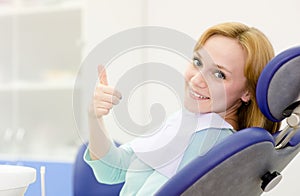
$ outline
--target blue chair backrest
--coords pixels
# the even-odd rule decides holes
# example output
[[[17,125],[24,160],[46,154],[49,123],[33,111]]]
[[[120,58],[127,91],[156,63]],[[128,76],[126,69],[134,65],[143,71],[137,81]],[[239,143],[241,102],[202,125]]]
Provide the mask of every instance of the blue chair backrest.
[[[83,160],[83,156],[85,151],[87,147],[87,144],[83,144],[80,148],[77,154],[74,166],[73,188],[74,196],[101,196],[99,195],[108,196],[118,196],[121,189],[123,185],[123,183],[114,185],[110,185],[99,183],[96,179],[90,166]]]

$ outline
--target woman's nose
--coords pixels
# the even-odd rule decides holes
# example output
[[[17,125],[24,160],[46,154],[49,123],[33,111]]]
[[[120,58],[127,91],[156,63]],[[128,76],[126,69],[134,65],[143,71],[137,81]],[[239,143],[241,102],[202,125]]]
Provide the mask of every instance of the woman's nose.
[[[203,73],[201,71],[197,71],[194,75],[191,80],[192,84],[196,87],[202,88],[206,88],[207,86],[207,82],[205,78]]]

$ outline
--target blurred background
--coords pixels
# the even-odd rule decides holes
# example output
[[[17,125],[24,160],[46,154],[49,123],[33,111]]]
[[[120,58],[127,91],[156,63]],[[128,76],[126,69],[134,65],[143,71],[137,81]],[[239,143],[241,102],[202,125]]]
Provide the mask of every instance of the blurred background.
[[[9,163],[24,164],[28,162],[41,163],[45,165],[55,163],[62,164],[65,169],[61,185],[55,184],[56,173],[47,183],[48,195],[72,195],[72,166],[79,146],[85,143],[88,135],[86,114],[88,101],[91,96],[84,93],[84,88],[77,96],[82,98],[78,103],[74,103],[82,109],[81,120],[74,121],[73,110],[73,96],[74,84],[81,64],[91,51],[100,43],[114,34],[127,29],[147,25],[167,27],[187,34],[196,40],[206,28],[218,23],[228,21],[238,21],[258,28],[265,33],[273,44],[276,54],[290,47],[300,44],[299,8],[300,2],[296,0],[277,1],[269,0],[262,1],[258,0],[246,1],[234,0],[222,1],[212,0],[208,1],[196,0],[130,0],[126,1],[116,0],[0,0],[0,157],[1,163]],[[131,118],[142,124],[149,121],[149,108],[154,101],[162,104],[168,115],[178,109],[181,105],[175,97],[163,87],[158,84],[149,84],[136,91],[129,104]],[[136,51],[128,52],[112,62],[108,74],[109,83],[114,85],[125,71],[143,62],[152,61],[164,63],[172,66],[182,72],[188,62],[175,54],[157,49],[147,50],[147,58]],[[266,195],[298,194],[300,190],[296,183],[300,177],[300,173],[295,165],[300,164],[300,155],[289,165],[283,175],[284,179],[275,189]],[[133,138],[117,126],[112,115],[107,117],[107,126],[113,138],[120,142],[128,141]],[[36,195],[36,192],[29,190],[27,195]]]

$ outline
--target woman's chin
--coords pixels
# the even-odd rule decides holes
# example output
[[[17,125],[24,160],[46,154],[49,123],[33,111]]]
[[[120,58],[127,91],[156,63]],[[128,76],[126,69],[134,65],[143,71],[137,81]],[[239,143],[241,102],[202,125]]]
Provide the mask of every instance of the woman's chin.
[[[202,113],[202,111],[198,108],[185,104],[184,107],[184,108],[190,112],[195,113]]]

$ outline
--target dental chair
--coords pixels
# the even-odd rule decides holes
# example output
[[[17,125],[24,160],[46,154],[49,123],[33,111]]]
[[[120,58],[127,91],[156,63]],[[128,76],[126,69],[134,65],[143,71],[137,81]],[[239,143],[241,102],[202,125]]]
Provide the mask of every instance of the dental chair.
[[[261,110],[266,117],[272,121],[277,122],[285,120],[287,124],[282,131],[273,135],[261,128],[257,127],[248,128],[237,132],[233,134],[215,146],[206,154],[195,159],[174,176],[157,192],[156,196],[175,195],[220,196],[253,196],[260,195],[264,192],[269,191],[279,183],[282,177],[280,173],[292,160],[296,156],[300,150],[300,55],[300,47],[295,47],[284,51],[270,61],[263,71],[259,79],[257,87],[257,101]],[[90,167],[83,162],[83,146],[78,155],[75,163],[74,174],[74,195],[79,196],[83,195],[87,196],[100,195],[117,195],[122,187],[122,184],[114,185],[106,185],[96,182]],[[105,188],[112,189],[107,192],[100,192]]]

